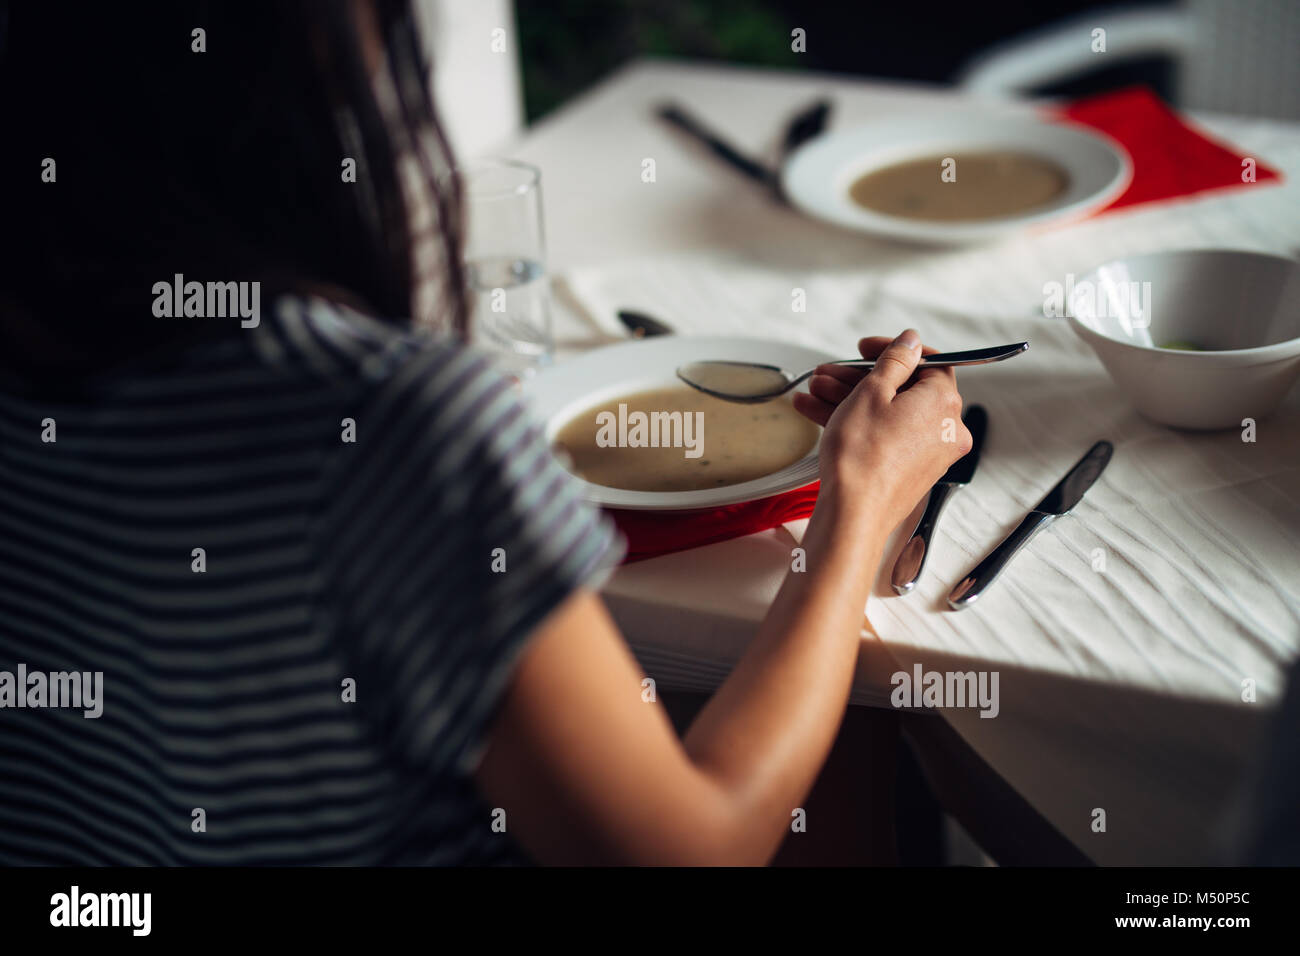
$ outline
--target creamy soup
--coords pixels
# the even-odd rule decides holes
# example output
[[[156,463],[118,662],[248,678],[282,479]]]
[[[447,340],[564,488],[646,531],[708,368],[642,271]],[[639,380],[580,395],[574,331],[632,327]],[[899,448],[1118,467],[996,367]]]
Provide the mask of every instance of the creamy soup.
[[[678,371],[680,376],[704,389],[727,395],[756,397],[778,394],[787,386],[788,380],[783,372],[773,367],[728,361],[701,361],[687,364]]]
[[[854,202],[872,211],[898,217],[935,221],[981,220],[1011,216],[1043,205],[1063,194],[1069,182],[1067,171],[1052,161],[1021,153],[1001,151],[926,157],[897,163],[867,173],[850,184],[849,195]],[[952,172],[944,176],[946,167]]]
[[[593,405],[566,423],[556,436],[556,447],[572,472],[592,483],[620,489],[657,492],[677,492],[733,485],[772,474],[802,459],[816,443],[819,428],[799,414],[785,398],[757,405],[730,403],[682,386],[640,392]]]

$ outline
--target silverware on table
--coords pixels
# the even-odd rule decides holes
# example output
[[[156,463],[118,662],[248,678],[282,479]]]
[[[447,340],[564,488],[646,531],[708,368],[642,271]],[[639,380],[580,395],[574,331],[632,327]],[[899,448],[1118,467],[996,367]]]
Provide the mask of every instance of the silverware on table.
[[[762,363],[722,360],[704,360],[685,364],[677,369],[677,377],[697,390],[724,400],[742,403],[760,403],[779,397],[812,375],[818,366],[793,377],[779,367]],[[988,348],[945,353],[934,353],[921,358],[917,368],[977,365],[1002,361],[1026,351],[1029,343],[1020,342]],[[873,369],[878,360],[858,358],[823,363],[862,369]]]
[[[820,134],[825,129],[831,109],[830,101],[822,98],[796,114],[787,125],[779,149],[777,165],[773,168],[742,153],[678,104],[668,103],[661,105],[656,111],[658,116],[701,143],[717,157],[743,174],[771,190],[779,200],[787,201],[780,187],[781,170],[788,155],[804,143]]]
[[[1040,501],[1011,533],[959,583],[952,590],[948,596],[948,604],[954,610],[961,610],[973,604],[1023,546],[1027,544],[1037,532],[1075,507],[1105,469],[1113,453],[1113,445],[1107,441],[1098,441],[1052,490]]]
[[[972,405],[962,418],[972,437],[972,449],[951,466],[942,478],[931,489],[925,511],[894,566],[891,579],[893,590],[900,595],[905,595],[913,589],[923,570],[928,557],[933,534],[945,504],[953,492],[970,482],[977,467],[987,427],[987,412],[981,405]]]
[[[772,186],[778,199],[785,203],[789,201],[781,185],[781,174],[787,160],[791,154],[806,142],[817,137],[825,130],[831,111],[831,102],[827,99],[820,99],[807,108],[799,112],[790,122],[779,148]]]
[[[618,319],[629,331],[631,338],[643,338],[661,335],[668,335],[673,334],[673,329],[666,324],[645,314],[631,310],[620,310],[617,314]]]

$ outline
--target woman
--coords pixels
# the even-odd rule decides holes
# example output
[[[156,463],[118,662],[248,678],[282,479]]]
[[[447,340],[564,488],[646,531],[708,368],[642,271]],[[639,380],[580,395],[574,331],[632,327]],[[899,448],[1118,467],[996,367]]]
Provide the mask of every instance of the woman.
[[[821,492],[805,538],[807,572],[789,575],[745,657],[679,740],[662,709],[642,701],[641,674],[594,589],[620,555],[612,530],[579,496],[505,381],[466,345],[458,202],[405,3],[164,4],[123,24],[117,11],[10,10],[2,57],[5,254],[0,293],[0,671],[102,675],[98,717],[47,694],[0,712],[0,862],[61,864],[468,863],[528,859],[546,863],[764,863],[773,857],[830,750],[846,708],[865,601],[887,534],[970,443],[941,440],[962,405],[951,371],[915,370],[922,351],[915,333],[861,342],[862,354],[882,359],[869,375],[827,366],[797,407],[823,427]],[[414,334],[401,318],[450,323],[451,336]]]

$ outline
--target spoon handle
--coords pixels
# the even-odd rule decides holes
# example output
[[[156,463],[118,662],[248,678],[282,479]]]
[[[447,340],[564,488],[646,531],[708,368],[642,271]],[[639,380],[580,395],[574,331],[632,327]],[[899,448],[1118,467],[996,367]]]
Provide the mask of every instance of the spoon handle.
[[[1022,342],[1011,344],[973,350],[931,354],[922,358],[919,365],[923,367],[942,367],[984,364],[1001,361],[1014,356],[1028,349],[1028,342]],[[876,359],[849,359],[829,363],[855,368],[870,369],[876,365]]]

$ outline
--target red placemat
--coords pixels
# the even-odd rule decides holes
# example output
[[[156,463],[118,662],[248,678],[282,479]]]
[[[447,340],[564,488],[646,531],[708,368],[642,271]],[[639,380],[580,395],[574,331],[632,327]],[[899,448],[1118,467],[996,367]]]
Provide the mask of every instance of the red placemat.
[[[1191,125],[1146,88],[1136,87],[1103,94],[1075,102],[1057,111],[1061,117],[1093,128],[1117,140],[1128,152],[1133,162],[1133,179],[1127,190],[1101,213],[1139,204],[1193,195],[1210,190],[1250,186],[1281,179],[1280,174],[1256,157],[1218,142]],[[1255,160],[1254,183],[1243,180],[1245,159]]]
[[[1281,179],[1280,174],[1254,157],[1212,139],[1182,119],[1150,91],[1140,86],[1083,99],[1056,111],[1061,117],[1093,128],[1112,137],[1128,151],[1134,166],[1133,180],[1127,190],[1102,212],[1224,188],[1252,186]],[[609,509],[610,514],[628,540],[627,563],[751,534],[811,515],[819,485],[813,485],[757,501],[694,512],[656,512]],[[1254,183],[1243,180],[1243,159],[1255,159]]]

